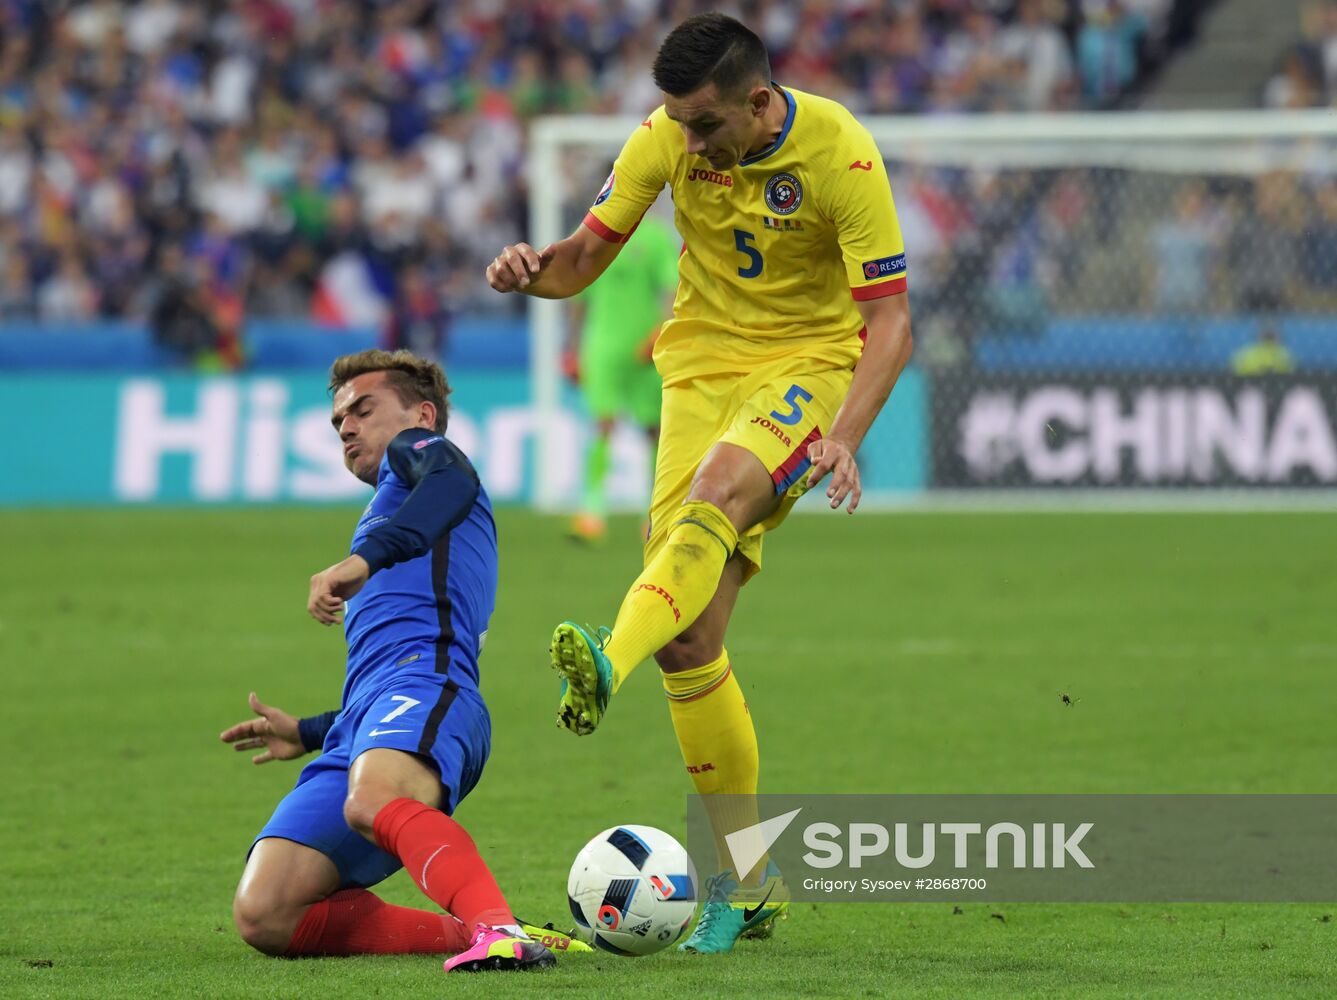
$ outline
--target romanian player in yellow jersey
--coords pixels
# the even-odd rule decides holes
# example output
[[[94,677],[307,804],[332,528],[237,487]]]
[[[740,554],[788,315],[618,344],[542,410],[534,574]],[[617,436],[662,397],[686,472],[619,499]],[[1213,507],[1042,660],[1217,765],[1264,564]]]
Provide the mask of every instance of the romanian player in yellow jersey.
[[[732,18],[714,13],[691,17],[671,31],[657,53],[652,73],[665,101],[631,134],[581,226],[569,237],[538,251],[524,243],[506,247],[486,271],[492,288],[554,298],[574,295],[600,275],[663,189],[670,188],[684,245],[672,318],[663,323],[654,358],[664,383],[661,430],[643,572],[631,585],[610,631],[591,632],[569,621],[557,626],[549,651],[563,682],[558,723],[581,735],[600,725],[613,695],[633,669],[650,656],[657,660],[686,767],[707,804],[717,838],[755,822],[755,808],[709,804],[748,802],[757,790],[758,750],[753,724],[725,644],[726,628],[742,585],[762,567],[762,538],[782,522],[798,497],[829,475],[828,505],[854,512],[861,496],[856,451],[891,391],[912,350],[904,248],[884,163],[870,135],[842,105],[773,83],[765,46],[753,32]],[[784,915],[783,886],[765,856],[750,872],[723,871],[708,883],[708,899],[685,951],[728,952],[740,935],[763,936]]]

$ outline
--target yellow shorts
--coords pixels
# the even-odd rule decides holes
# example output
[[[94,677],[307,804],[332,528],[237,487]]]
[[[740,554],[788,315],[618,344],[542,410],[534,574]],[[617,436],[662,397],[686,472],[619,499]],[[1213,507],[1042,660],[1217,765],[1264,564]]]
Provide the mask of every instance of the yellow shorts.
[[[740,536],[738,550],[750,563],[748,578],[761,568],[762,535],[780,524],[807,488],[808,447],[823,436],[846,397],[853,373],[849,369],[809,371],[773,366],[745,375],[711,376],[664,388],[660,438],[650,512],[650,529],[645,548],[645,562],[649,562],[665,543],[676,509],[686,502],[697,468],[716,443],[725,442],[745,448],[761,460],[782,500],[775,513]]]

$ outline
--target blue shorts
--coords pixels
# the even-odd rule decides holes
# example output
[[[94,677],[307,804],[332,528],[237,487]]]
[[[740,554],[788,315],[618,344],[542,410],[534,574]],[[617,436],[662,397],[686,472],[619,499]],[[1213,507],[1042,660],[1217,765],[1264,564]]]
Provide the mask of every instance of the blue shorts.
[[[293,790],[281,802],[254,842],[274,836],[309,846],[329,856],[339,871],[343,887],[368,887],[385,879],[401,867],[399,861],[348,827],[343,812],[351,763],[364,751],[376,748],[396,749],[430,758],[438,770],[442,785],[442,809],[449,815],[477,783],[490,750],[490,719],[480,693],[472,687],[458,687],[441,674],[395,675],[378,688],[366,691],[341,710],[327,736],[322,753],[304,768]]]

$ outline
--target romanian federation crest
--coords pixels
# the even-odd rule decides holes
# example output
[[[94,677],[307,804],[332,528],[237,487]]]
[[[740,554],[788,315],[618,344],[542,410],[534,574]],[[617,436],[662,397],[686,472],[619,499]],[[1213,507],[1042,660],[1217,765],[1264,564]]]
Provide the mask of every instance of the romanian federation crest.
[[[793,174],[781,172],[774,175],[767,181],[764,191],[764,197],[767,207],[778,216],[788,216],[797,210],[801,203],[803,194],[801,184]]]

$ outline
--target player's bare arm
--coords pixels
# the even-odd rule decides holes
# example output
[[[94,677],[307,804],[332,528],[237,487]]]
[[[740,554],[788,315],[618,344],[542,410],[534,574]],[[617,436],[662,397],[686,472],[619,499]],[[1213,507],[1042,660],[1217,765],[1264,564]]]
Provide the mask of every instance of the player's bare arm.
[[[329,625],[338,623],[346,600],[357,594],[365,584],[370,575],[370,567],[362,556],[354,554],[311,576],[307,610],[310,615],[321,623]]]
[[[832,508],[837,508],[849,496],[848,513],[854,513],[862,495],[855,455],[865,435],[885,403],[910,357],[912,346],[908,300],[907,295],[899,294],[856,303],[867,327],[867,339],[860,359],[856,365],[849,391],[828,433],[809,447],[809,456],[812,466],[807,485],[814,486],[829,472],[833,476],[826,492]]]
[[[220,741],[233,745],[237,752],[264,749],[251,759],[254,764],[262,764],[274,760],[291,760],[305,755],[308,751],[301,741],[298,719],[283,710],[260,702],[255,692],[250,692],[248,700],[250,708],[258,717],[238,723],[220,733]]]
[[[544,298],[567,298],[581,291],[599,277],[619,252],[621,244],[606,240],[582,224],[572,235],[538,251],[525,242],[505,247],[486,270],[487,280],[493,289],[502,293],[516,291]]]

